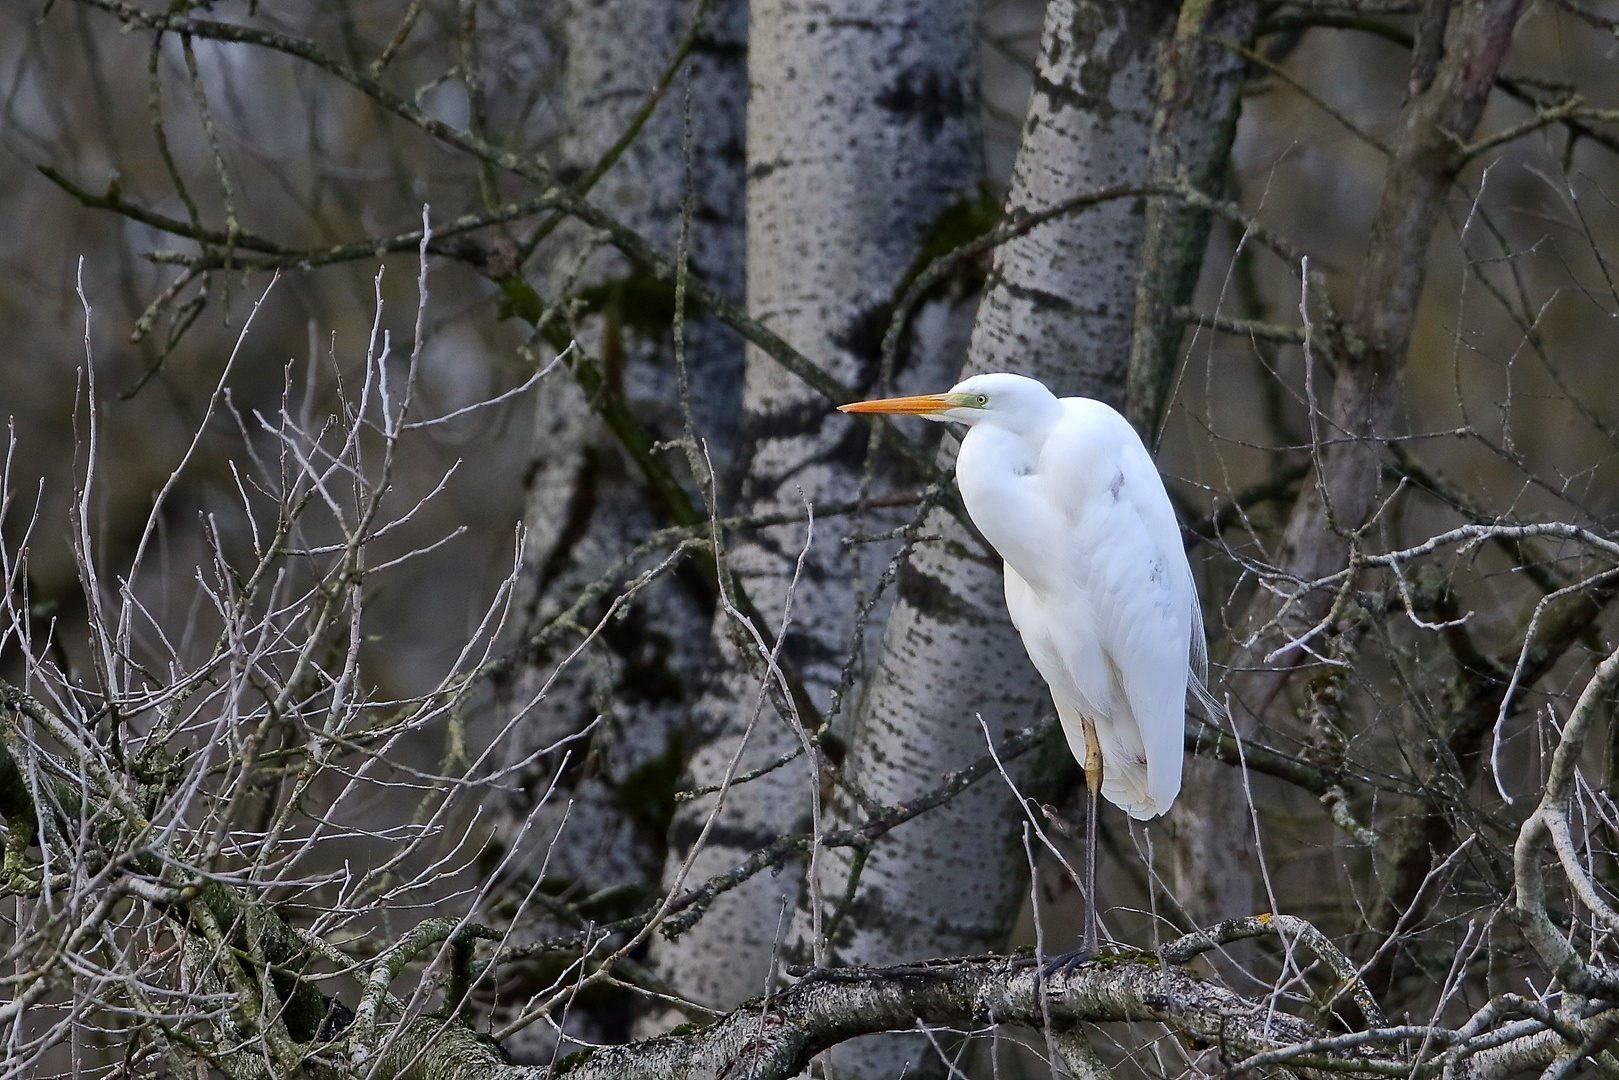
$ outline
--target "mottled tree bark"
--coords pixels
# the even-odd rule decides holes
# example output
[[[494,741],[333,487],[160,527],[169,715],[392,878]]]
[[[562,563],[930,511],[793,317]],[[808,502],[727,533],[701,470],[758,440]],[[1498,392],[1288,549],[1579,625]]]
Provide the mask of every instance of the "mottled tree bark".
[[[1123,407],[1144,205],[1120,199],[1045,225],[1000,247],[979,311],[964,376],[987,370],[1010,370],[1047,380],[1059,394],[1083,394]],[[1048,5],[1029,109],[1006,206],[1008,216],[1043,209],[1083,191],[1146,181],[1156,100],[1156,56],[1174,28],[1175,5],[1171,2],[1123,4],[1084,0],[1058,0]]]
[[[966,0],[847,0],[809,5],[767,0],[751,7],[748,136],[748,310],[847,385],[867,388],[877,376],[880,340],[896,293],[929,228],[944,211],[971,193],[980,174],[973,32],[974,5]],[[745,395],[741,498],[754,511],[851,500],[858,495],[868,434],[760,350],[749,349]],[[790,866],[774,877],[762,875],[721,898],[697,927],[653,950],[661,971],[684,993],[712,1006],[727,1007],[763,991],[776,946],[785,937],[803,878]],[[882,551],[841,548],[837,523],[821,521],[795,594],[783,658],[812,708],[826,715],[853,642],[859,557],[872,577],[882,568]],[[723,813],[691,870],[698,880],[728,867],[779,832],[807,827],[811,807],[809,770],[803,759],[729,793]],[[758,685],[730,645],[731,662],[698,709],[706,737],[691,766],[694,783],[718,783],[753,715]],[[804,526],[783,526],[743,540],[729,551],[730,571],[772,625],[760,628],[767,638],[776,634],[805,535]],[[740,768],[755,768],[798,745],[798,736],[768,706],[750,735]],[[935,381],[956,365],[960,352],[916,346],[898,385]],[[713,805],[702,799],[676,817],[670,867],[683,859]],[[736,629],[722,615],[715,633],[728,642]]]
[[[507,756],[516,763],[601,717],[588,741],[572,747],[571,800],[554,799],[528,827],[505,890],[514,904],[528,892],[551,843],[542,889],[574,899],[616,886],[616,904],[583,915],[608,920],[653,897],[661,877],[675,780],[684,766],[689,712],[711,653],[707,630],[713,616],[712,593],[678,573],[655,581],[560,678],[514,729]],[[724,294],[741,293],[746,11],[742,0],[715,0],[683,70],[640,132],[592,192],[635,230],[672,252],[681,228],[689,86],[691,185],[696,204],[690,241],[695,265]],[[669,522],[665,505],[643,489],[641,473],[575,381],[559,368],[540,385],[525,517],[526,547],[515,641],[527,641],[649,532]],[[585,352],[599,360],[608,386],[657,437],[674,438],[683,430],[670,332],[672,290],[649,279],[610,247],[595,248],[588,229],[566,224],[550,272],[552,296],[579,295],[590,313],[572,328]],[[566,11],[565,107],[572,126],[561,171],[570,180],[591,170],[627,128],[679,48],[695,8],[686,0],[578,0]],[[686,353],[695,423],[721,464],[733,443],[741,404],[742,345],[728,329],[699,315],[688,321]],[[533,698],[579,637],[568,633],[540,654],[528,655],[503,688],[507,716]],[[513,794],[499,807],[504,840],[513,844],[554,763],[538,760],[519,773]],[[520,923],[533,935],[556,926],[534,910]],[[580,616],[588,624],[600,618],[617,589]],[[536,1025],[520,1041],[548,1042],[548,1032]],[[588,1010],[574,1010],[571,1020],[589,1026]]]
[[[982,718],[997,740],[1051,712],[1050,698],[1006,613],[1000,558],[956,517],[942,509],[929,515],[919,544],[901,571],[881,654],[852,726],[847,772],[871,797],[888,804],[912,797],[985,752]],[[1129,351],[1136,259],[1142,235],[1141,206],[1120,200],[1039,227],[998,249],[960,376],[1006,369],[1040,378],[1062,393],[1083,394],[1121,404]],[[1029,112],[1007,202],[1007,216],[1043,209],[1079,192],[1146,180],[1155,100],[1155,54],[1174,26],[1173,6],[1054,1],[1047,10]],[[973,953],[1002,948],[1027,891],[1027,860],[1016,838],[1022,814],[1003,783],[981,785],[874,845],[859,876],[859,889],[831,946],[838,961],[887,965],[945,951]],[[920,1037],[890,1036],[880,1050],[860,1043],[838,1050],[835,1062],[875,1075],[895,1075],[904,1062],[938,1061]],[[822,887],[830,908],[845,892],[854,853],[842,849],[825,857]],[[1033,793],[1049,793],[1068,751],[1054,746],[1044,760],[1018,770]],[[856,820],[860,810],[843,800],[838,814]],[[953,459],[954,438],[943,455]]]
[[[1173,7],[1054,3],[1048,9],[1029,117],[1007,206],[1009,217],[1056,203],[1074,192],[1190,174],[1203,181],[1223,169],[1234,127],[1240,66],[1202,36],[1215,31],[1247,40],[1258,9],[1254,4],[1189,5],[1177,16]],[[903,572],[882,655],[854,732],[849,771],[882,802],[904,799],[983,750],[980,715],[998,737],[1051,707],[1048,694],[1029,664],[1005,610],[999,559],[955,519],[940,511],[925,530],[946,540],[919,548]],[[1000,368],[1030,374],[1065,392],[1097,397],[1122,408],[1134,330],[1138,356],[1159,349],[1171,363],[1178,338],[1142,342],[1140,328],[1154,310],[1185,301],[1201,263],[1208,222],[1175,204],[1118,202],[1036,229],[999,250],[963,375]],[[1008,791],[991,786],[976,790],[872,851],[862,874],[862,891],[837,942],[840,957],[891,964],[943,947],[967,952],[1001,947],[1025,891],[1026,861],[1011,838],[1021,817]],[[1023,776],[1035,792],[1065,750]],[[841,852],[827,867],[847,875],[849,855]],[[823,892],[840,896],[836,874],[829,874]]]

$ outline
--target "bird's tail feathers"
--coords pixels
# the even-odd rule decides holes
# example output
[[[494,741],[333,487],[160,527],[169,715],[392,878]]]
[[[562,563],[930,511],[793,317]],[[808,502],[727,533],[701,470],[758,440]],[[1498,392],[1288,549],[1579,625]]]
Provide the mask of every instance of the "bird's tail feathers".
[[[1210,721],[1219,726],[1222,719],[1229,719],[1227,710],[1213,695],[1208,688],[1209,656],[1204,621],[1196,588],[1191,591],[1190,616],[1191,627],[1190,642],[1190,674],[1189,687],[1193,695],[1204,708]]]
[[[1229,715],[1224,704],[1215,698],[1205,683],[1206,675],[1201,675],[1194,669],[1189,680],[1189,687],[1196,700],[1202,705],[1208,716],[1209,721],[1216,726],[1222,726],[1222,720],[1229,720]]]
[[[1209,696],[1206,688],[1209,660],[1205,626],[1197,589],[1194,582],[1190,594],[1191,599],[1189,604],[1191,628],[1190,639],[1190,664],[1194,682],[1199,689],[1194,693],[1200,693],[1204,697]],[[1186,571],[1191,574],[1189,565]]]

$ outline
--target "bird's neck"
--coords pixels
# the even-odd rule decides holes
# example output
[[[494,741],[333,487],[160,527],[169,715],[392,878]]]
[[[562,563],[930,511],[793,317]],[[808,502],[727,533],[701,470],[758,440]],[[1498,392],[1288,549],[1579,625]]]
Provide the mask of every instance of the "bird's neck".
[[[1032,584],[1042,579],[1053,553],[1041,550],[1036,538],[1056,534],[1055,510],[1043,492],[1038,470],[1046,433],[1030,434],[981,425],[968,432],[958,456],[957,477],[964,504],[978,529],[1008,564]]]

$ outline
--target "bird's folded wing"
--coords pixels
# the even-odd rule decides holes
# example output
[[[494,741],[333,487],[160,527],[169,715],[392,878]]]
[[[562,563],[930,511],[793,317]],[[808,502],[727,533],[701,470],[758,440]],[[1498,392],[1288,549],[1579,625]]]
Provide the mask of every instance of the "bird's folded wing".
[[[1090,462],[1084,476],[1054,476],[1047,490],[1071,522],[1065,558],[1075,594],[1083,597],[1095,622],[1094,635],[1111,667],[1107,697],[1124,697],[1103,721],[1134,726],[1135,732],[1116,732],[1119,747],[1128,750],[1136,743],[1147,761],[1147,790],[1159,812],[1167,810],[1180,789],[1184,723],[1194,617],[1195,591],[1172,507],[1153,462],[1122,418],[1098,414],[1086,425],[1074,425],[1075,440],[1092,446],[1064,446],[1062,438],[1047,444],[1046,454]],[[1110,453],[1096,454],[1098,425],[1124,426],[1105,441]],[[1095,669],[1095,659],[1076,655],[1068,658],[1072,670]]]

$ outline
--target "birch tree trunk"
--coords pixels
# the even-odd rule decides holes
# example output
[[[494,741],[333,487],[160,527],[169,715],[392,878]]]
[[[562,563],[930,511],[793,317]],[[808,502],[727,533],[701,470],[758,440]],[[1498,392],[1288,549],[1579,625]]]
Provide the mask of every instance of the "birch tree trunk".
[[[1212,62],[1198,35],[1216,31],[1245,40],[1253,27],[1255,4],[1223,5],[1176,13],[1174,6],[1055,2],[1048,6],[1030,110],[1007,204],[1007,216],[1042,209],[1082,191],[1176,176],[1183,168],[1200,181],[1223,168],[1232,135],[1240,64]],[[1000,558],[950,514],[934,513],[924,532],[945,538],[918,548],[904,569],[880,660],[858,714],[847,769],[868,793],[888,804],[911,797],[984,752],[980,716],[997,739],[1050,711],[1050,700],[1005,612]],[[1171,209],[1119,201],[1044,226],[1000,248],[961,376],[1002,369],[1031,374],[1064,393],[1096,397],[1123,408],[1132,347],[1148,304],[1167,308],[1185,299],[1201,261],[1208,225]],[[878,844],[864,864],[859,893],[834,944],[839,961],[879,964],[904,962],[939,948],[968,954],[1002,947],[1026,890],[1027,867],[1014,837],[1022,815],[1004,787],[981,787]],[[875,1073],[923,1050],[896,1040],[862,1058],[856,1067]],[[842,852],[826,861],[823,894],[841,896],[853,860]],[[1067,752],[1056,747],[1046,762],[1025,771],[1025,793],[1035,793]]]
[[[673,574],[651,584],[566,671],[514,729],[508,756],[514,763],[597,720],[589,740],[572,748],[571,800],[554,799],[530,822],[530,810],[555,762],[533,761],[516,775],[517,787],[499,810],[503,839],[522,848],[507,870],[506,894],[519,903],[545,864],[540,891],[576,900],[611,888],[613,900],[578,914],[592,921],[612,920],[650,901],[661,878],[675,782],[685,764],[690,708],[702,685],[692,674],[711,664],[712,594]],[[691,242],[696,265],[721,292],[741,293],[746,12],[743,0],[716,0],[683,70],[639,134],[592,191],[622,219],[667,250],[675,249],[682,218],[686,90],[689,80],[692,186],[697,202]],[[668,522],[666,509],[642,487],[640,473],[576,382],[560,369],[541,384],[525,518],[524,600],[517,641],[527,641],[649,532]],[[694,14],[690,0],[577,0],[566,10],[565,106],[571,127],[561,173],[571,179],[589,172],[625,131],[674,56]],[[673,438],[682,430],[669,328],[670,296],[578,226],[565,225],[551,274],[552,296],[579,295],[591,314],[573,328],[582,349],[600,362],[608,386],[656,437]],[[741,344],[725,327],[700,317],[688,321],[686,353],[695,423],[722,465],[736,435],[743,361]],[[513,710],[532,699],[579,637],[570,634],[548,650],[528,654],[502,691]],[[537,1026],[526,1029],[513,1051],[522,1057],[548,1057],[549,1034]],[[607,1035],[599,1025],[625,1021],[573,1011],[570,1026],[596,1040]],[[558,929],[541,909],[517,921],[536,937]],[[579,620],[594,624],[618,591],[614,588]]]
[[[922,532],[942,539],[918,545],[901,571],[881,653],[854,719],[845,771],[868,795],[887,805],[913,797],[986,752],[980,716],[997,740],[1051,712],[1050,698],[1006,613],[1000,557],[952,514],[932,512]],[[1142,233],[1141,207],[1122,200],[1044,225],[998,249],[960,376],[1007,369],[1045,380],[1061,394],[1084,394],[1122,405],[1134,304],[1136,259]],[[1085,190],[1146,180],[1155,100],[1154,55],[1174,26],[1173,6],[1054,0],[1048,5],[1028,116],[1006,204],[1007,215],[1042,209]],[[1002,948],[1027,891],[1028,869],[1017,835],[1022,815],[1004,785],[986,782],[876,843],[859,872],[858,891],[830,945],[836,962],[884,965],[912,960],[937,952],[971,954]],[[890,1035],[856,1041],[837,1050],[836,1066],[864,1075],[894,1075],[936,1057],[920,1036]],[[848,848],[823,857],[821,892],[832,901],[843,896],[856,865]],[[1021,770],[1032,792],[1050,788],[1067,750],[1054,747],[1043,762]],[[811,915],[801,911],[795,933],[803,942],[813,930]],[[858,821],[858,807],[838,802],[839,817]],[[954,437],[941,456],[953,460]]]
[[[845,384],[866,388],[875,380],[886,313],[929,228],[944,211],[972,193],[980,174],[973,28],[976,6],[968,0],[842,0],[814,5],[764,0],[751,6],[748,135],[748,308]],[[741,493],[744,506],[759,512],[853,500],[859,491],[868,434],[767,356],[749,348],[745,396]],[[802,872],[788,866],[774,876],[760,875],[719,899],[704,920],[673,942],[657,942],[653,951],[661,971],[684,995],[723,1009],[762,991],[798,899]],[[792,606],[782,665],[804,688],[804,702],[824,716],[831,712],[844,660],[860,643],[852,640],[861,566],[880,573],[883,551],[840,546],[838,522],[818,521]],[[812,776],[803,759],[730,791],[716,826],[691,868],[695,880],[727,868],[780,831],[810,827]],[[730,662],[699,708],[706,740],[692,761],[693,783],[718,784],[755,712],[758,686],[729,644]],[[768,529],[731,547],[729,567],[776,635],[806,534],[804,525]],[[786,721],[767,706],[748,739],[739,770],[753,769],[800,745]],[[913,347],[898,386],[935,384],[960,362],[947,333],[936,347]],[[711,799],[694,802],[676,818],[670,859],[672,875],[714,807]],[[728,643],[735,630],[722,615],[714,633]]]

